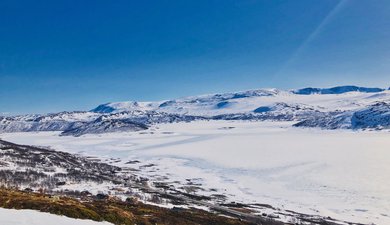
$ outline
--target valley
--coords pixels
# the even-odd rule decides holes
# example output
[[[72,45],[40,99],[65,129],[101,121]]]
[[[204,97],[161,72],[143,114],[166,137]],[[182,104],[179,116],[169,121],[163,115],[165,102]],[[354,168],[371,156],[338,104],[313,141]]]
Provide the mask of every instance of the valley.
[[[160,124],[146,131],[83,135],[82,137],[60,136],[58,132],[18,133],[2,134],[1,138],[20,144],[29,144],[49,147],[74,154],[95,157],[113,166],[126,167],[134,174],[146,178],[152,187],[202,196],[218,204],[238,203],[252,205],[251,210],[271,215],[285,222],[291,221],[297,214],[291,212],[334,218],[335,220],[368,224],[372,223],[383,224],[389,221],[388,211],[389,191],[386,181],[390,180],[389,157],[386,147],[390,144],[387,131],[364,131],[305,129],[291,127],[291,122],[210,121],[196,121],[198,122]],[[73,188],[66,185],[61,188]],[[87,188],[93,190],[93,186]]]
[[[130,196],[141,202],[165,208],[190,207],[220,213],[250,222],[261,223],[264,219],[290,224],[296,223],[307,224],[383,224],[390,223],[389,207],[390,197],[390,155],[386,147],[390,145],[390,90],[349,86],[341,86],[327,89],[311,88],[285,91],[274,89],[264,89],[218,94],[211,94],[154,102],[119,102],[103,104],[89,111],[82,111],[0,117],[0,137],[3,147],[0,163],[1,182],[8,187],[36,192],[43,189],[47,193],[73,195],[87,192],[91,196],[112,195],[124,201]]]

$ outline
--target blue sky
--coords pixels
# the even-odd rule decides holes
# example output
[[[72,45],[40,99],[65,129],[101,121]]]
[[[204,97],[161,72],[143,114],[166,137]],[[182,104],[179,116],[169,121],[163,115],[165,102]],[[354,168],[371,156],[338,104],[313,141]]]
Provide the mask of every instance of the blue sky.
[[[287,89],[311,86],[319,87],[349,84],[384,87],[390,87],[390,0],[359,1],[355,0],[263,0],[209,0],[111,1],[69,1],[33,1],[1,0],[0,5],[0,112],[19,113],[37,113],[67,110],[86,110],[104,102],[131,100],[159,100],[191,95],[268,87]]]

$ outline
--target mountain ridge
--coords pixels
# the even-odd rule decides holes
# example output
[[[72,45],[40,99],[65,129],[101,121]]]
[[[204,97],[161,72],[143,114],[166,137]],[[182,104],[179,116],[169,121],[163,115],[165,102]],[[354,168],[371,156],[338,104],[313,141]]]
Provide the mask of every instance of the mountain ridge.
[[[157,123],[187,122],[198,120],[260,120],[283,121],[296,121],[295,127],[317,127],[327,129],[389,129],[390,91],[382,88],[371,88],[348,85],[329,88],[307,88],[291,90],[261,89],[194,96],[162,101],[148,102],[127,101],[123,102],[114,102],[102,104],[89,111],[81,111],[50,113],[41,115],[35,114],[16,116],[0,116],[0,132],[62,131],[62,135],[71,135],[78,136],[90,133],[100,133],[145,130]]]

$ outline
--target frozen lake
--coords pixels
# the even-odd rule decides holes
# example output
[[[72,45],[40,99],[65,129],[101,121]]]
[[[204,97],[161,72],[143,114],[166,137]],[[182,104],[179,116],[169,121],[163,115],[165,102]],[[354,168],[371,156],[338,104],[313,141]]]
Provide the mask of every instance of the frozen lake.
[[[382,131],[362,131],[356,132],[348,130],[328,131],[324,130],[292,128],[291,123],[271,122],[200,121],[188,123],[161,124],[146,132],[87,135],[80,137],[60,137],[58,132],[18,133],[0,135],[2,139],[21,144],[50,146],[57,150],[96,156],[103,158],[120,158],[122,164],[130,160],[138,160],[144,163],[152,163],[157,165],[158,170],[152,170],[144,175],[167,175],[170,180],[183,182],[187,179],[198,180],[206,190],[215,189],[227,196],[233,201],[265,203],[284,209],[290,209],[298,212],[328,216],[338,219],[356,222],[384,224],[390,224],[390,132]]]

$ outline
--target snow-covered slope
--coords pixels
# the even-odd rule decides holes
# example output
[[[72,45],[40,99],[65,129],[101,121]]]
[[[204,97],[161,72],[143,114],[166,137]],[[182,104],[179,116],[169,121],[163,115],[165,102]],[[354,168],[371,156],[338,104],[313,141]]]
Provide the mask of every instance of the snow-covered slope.
[[[0,132],[37,131],[64,131],[63,135],[82,135],[88,133],[98,133],[124,131],[134,131],[145,129],[152,124],[209,119],[216,120],[262,120],[297,121],[295,126],[304,127],[319,127],[328,129],[347,128],[355,129],[366,128],[377,128],[384,129],[389,128],[390,90],[352,86],[340,86],[331,88],[308,88],[286,91],[274,89],[263,89],[217,94],[212,94],[188,97],[171,100],[151,102],[137,102],[133,101],[108,103],[100,105],[89,112],[65,112],[43,115],[31,115],[7,117],[0,117]]]
[[[294,93],[299,94],[307,95],[314,94],[341,94],[349,92],[363,92],[370,93],[381,92],[385,90],[386,89],[378,88],[371,88],[352,86],[337,86],[339,87],[325,88],[306,88],[300,89],[293,91]]]
[[[327,89],[313,88],[308,88],[296,90],[286,91],[274,89],[263,89],[229,93],[204,95],[157,102],[120,102],[104,104],[90,111],[97,113],[107,112],[112,113],[131,111],[150,111],[163,112],[173,114],[203,116],[207,117],[226,114],[249,113],[266,113],[286,110],[287,107],[294,112],[294,108],[298,111],[306,110],[327,112],[338,110],[355,110],[384,99],[390,99],[390,92],[379,88],[369,88],[350,86],[342,86]],[[262,111],[268,107],[274,109]]]
[[[8,209],[0,208],[0,224],[5,225],[50,225],[54,224],[59,225],[109,225],[112,223],[104,222],[98,222],[89,220],[85,220],[69,218],[64,216],[55,215],[32,210],[24,210]]]
[[[0,117],[0,132],[10,132],[21,131],[25,132],[34,131],[44,131],[65,130],[80,125],[84,122],[92,120],[98,117],[99,115],[95,113],[89,112],[62,112],[58,113],[53,113],[45,115],[29,115],[5,117]]]
[[[131,101],[127,102],[108,103],[100,105],[91,111],[97,113],[109,113],[125,111],[144,111],[153,109],[153,103],[147,102],[138,102]]]
[[[389,109],[383,106],[379,110],[377,105],[386,105],[390,100],[390,91],[380,88],[372,88],[352,86],[341,86],[329,88],[309,88],[287,91],[272,89],[265,89],[219,94],[213,94],[189,97],[159,102],[129,102],[111,103],[99,106],[91,112],[99,112],[99,109],[109,106],[111,112],[130,112],[134,110],[134,106],[143,111],[163,112],[168,114],[187,115],[199,116],[210,119],[225,120],[266,120],[289,121],[297,121],[296,126],[305,127],[319,127],[328,129],[349,128],[388,128],[387,115]],[[361,122],[370,120],[374,120],[371,122]],[[373,108],[377,109],[373,114]],[[364,112],[371,109],[371,112]],[[363,113],[365,118],[361,118]]]
[[[389,128],[390,126],[390,102],[378,102],[373,105],[371,105],[353,113],[351,120],[351,124],[353,128],[369,128],[373,127],[378,128]]]
[[[145,124],[133,122],[131,119],[119,119],[109,118],[105,119],[104,116],[102,116],[95,120],[73,128],[67,129],[61,134],[63,135],[67,135],[80,136],[84,134],[91,133],[106,133],[110,132],[129,131],[138,131],[148,129],[148,128]]]

